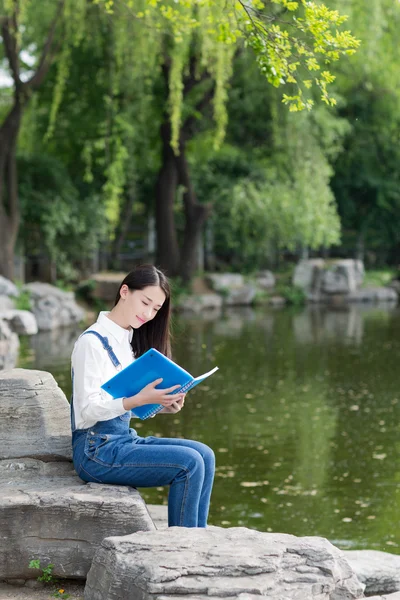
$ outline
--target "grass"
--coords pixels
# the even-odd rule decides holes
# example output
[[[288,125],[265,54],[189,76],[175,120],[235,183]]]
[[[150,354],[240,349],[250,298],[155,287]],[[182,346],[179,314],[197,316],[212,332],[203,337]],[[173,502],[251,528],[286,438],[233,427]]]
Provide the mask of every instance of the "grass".
[[[369,287],[384,286],[388,284],[399,272],[394,268],[385,267],[387,268],[372,270],[367,270],[365,273],[364,279],[362,287]]]

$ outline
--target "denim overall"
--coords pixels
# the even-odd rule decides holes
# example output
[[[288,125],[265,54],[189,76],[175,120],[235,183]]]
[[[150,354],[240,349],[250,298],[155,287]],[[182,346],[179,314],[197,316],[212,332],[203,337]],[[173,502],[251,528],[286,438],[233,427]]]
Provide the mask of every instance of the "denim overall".
[[[71,417],[73,461],[76,472],[83,481],[140,487],[170,486],[168,502],[168,526],[206,527],[215,467],[215,460],[213,451],[203,443],[186,439],[174,438],[142,437],[129,427],[132,412],[128,411],[113,419],[98,422],[88,429],[76,429],[73,407],[73,394],[71,400]],[[115,367],[121,370],[121,365],[106,337],[93,330],[87,330],[84,334],[92,334],[99,338]]]

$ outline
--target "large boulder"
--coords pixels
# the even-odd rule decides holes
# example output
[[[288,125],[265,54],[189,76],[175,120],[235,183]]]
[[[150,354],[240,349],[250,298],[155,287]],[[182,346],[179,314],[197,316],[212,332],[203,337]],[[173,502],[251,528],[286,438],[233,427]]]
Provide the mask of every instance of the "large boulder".
[[[32,306],[32,311],[36,318],[39,330],[49,330],[67,326],[77,323],[83,320],[85,316],[85,311],[75,302],[74,292],[67,292],[49,284],[38,282],[32,282],[24,286],[24,289],[28,291],[30,295]]]
[[[17,362],[19,350],[19,339],[16,333],[13,332],[7,322],[0,319],[0,371],[4,369],[12,369]]]
[[[359,550],[357,551],[345,551],[344,554],[347,560],[357,575],[359,579],[365,586],[365,593],[369,596],[373,594],[380,595],[390,594],[394,592],[400,592],[400,556],[380,551],[370,550]]]
[[[155,526],[139,493],[134,488],[97,484],[86,484],[75,474],[71,460],[71,434],[68,402],[52,376],[47,372],[19,369],[0,373],[0,403],[2,410],[0,428],[0,579],[16,579],[36,578],[38,573],[28,567],[30,560],[38,559],[44,564],[53,563],[55,576],[66,578],[86,578],[95,551],[105,536],[123,535],[137,531],[154,530]]]
[[[69,404],[64,395],[51,374],[47,372],[23,369],[14,369],[0,373],[0,392],[2,415],[0,422],[0,459],[28,457],[49,461],[54,460],[71,460],[71,432],[70,427]]]
[[[201,294],[182,296],[184,297],[180,298],[177,304],[177,308],[182,311],[187,312],[200,313],[206,310],[217,311],[219,313],[223,303],[222,297],[215,293],[210,293],[206,294]]]
[[[364,267],[362,261],[350,259],[333,260],[313,259],[311,260],[301,260],[296,267],[293,278],[293,285],[302,289],[305,293],[308,302],[323,303],[339,306],[352,302],[386,302],[397,303],[398,293],[391,287],[361,288],[364,276]]]
[[[12,297],[10,297],[6,295],[0,295],[0,311],[4,311],[13,310],[15,307],[15,303]]]
[[[90,568],[94,553],[104,538],[113,535],[123,535],[140,530],[151,530],[155,529],[144,502],[137,490],[127,486],[115,486],[92,483],[86,485],[76,476],[72,464],[67,462],[46,462],[25,458],[19,459],[0,460],[0,579],[29,579],[37,576],[37,572],[27,567],[32,559],[40,559],[42,564],[54,563],[54,576],[66,578],[85,578]]]
[[[17,297],[19,296],[19,292],[17,286],[11,281],[0,275],[0,296]]]
[[[36,320],[34,314],[29,311],[25,310],[17,310],[6,310],[0,311],[0,319],[7,321],[10,327],[15,333],[23,335],[34,335],[38,332],[38,328]]]
[[[246,283],[243,276],[244,275],[231,273],[216,273],[207,275],[206,279],[213,289],[223,297],[223,303],[228,306],[250,305],[254,300],[257,290],[255,285]]]
[[[213,527],[208,529],[173,528],[152,532],[140,532],[133,535],[106,538],[96,552],[87,580],[85,591],[85,600],[175,600],[184,597],[200,600],[211,597],[220,600],[226,597],[247,600],[256,600],[261,597],[271,600],[354,600],[363,597],[363,587],[338,549],[322,538],[299,538],[285,534],[270,534],[244,528],[234,528],[226,529]]]

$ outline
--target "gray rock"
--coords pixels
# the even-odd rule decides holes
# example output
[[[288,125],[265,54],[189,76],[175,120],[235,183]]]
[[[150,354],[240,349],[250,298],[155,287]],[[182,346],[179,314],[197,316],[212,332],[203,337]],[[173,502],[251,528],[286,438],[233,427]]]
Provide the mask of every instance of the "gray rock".
[[[215,291],[224,293],[229,290],[238,288],[242,287],[245,283],[243,275],[239,274],[231,273],[216,273],[212,274],[207,274],[206,279],[210,284]]]
[[[69,404],[64,395],[51,374],[47,372],[23,369],[14,369],[0,373],[0,393],[2,413],[0,421],[0,459],[19,457],[26,457],[39,458],[45,460],[71,460],[71,432],[70,427]]]
[[[15,284],[11,281],[0,275],[0,296],[4,296],[2,295],[9,296],[18,297],[19,293],[18,289]]]
[[[276,282],[275,277],[272,272],[268,270],[264,270],[257,273],[256,278],[257,285],[262,289],[270,290],[270,289],[274,288]]]
[[[246,284],[243,275],[231,273],[218,273],[207,275],[206,280],[216,292],[222,295],[223,299],[223,304],[227,306],[244,306],[252,304],[256,294],[257,289],[255,285],[251,284]]]
[[[168,505],[153,505],[147,504],[147,508],[152,519],[157,529],[164,529],[168,528]]]
[[[382,596],[378,596],[368,597],[368,600],[400,600],[400,592],[398,592],[391,594]]]
[[[257,290],[255,286],[251,284],[241,286],[240,288],[234,288],[230,289],[228,293],[224,299],[224,304],[227,306],[246,306],[251,305],[256,295]]]
[[[212,597],[218,600],[228,597],[243,600],[256,600],[261,597],[271,600],[354,600],[362,597],[363,588],[339,550],[322,538],[298,538],[285,534],[270,534],[244,528],[225,529],[215,527],[204,529],[173,528],[121,537],[110,537],[104,540],[95,555],[88,576],[85,591],[85,600],[162,600],[175,600],[184,596],[200,600]]]
[[[34,282],[25,285],[24,289],[29,291],[31,296],[32,310],[36,318],[39,330],[48,330],[71,325],[79,322],[85,318],[85,312],[76,303],[73,292],[67,292],[49,284],[38,282]]]
[[[371,550],[361,550],[359,551],[345,551],[344,554],[347,560],[357,575],[360,581],[366,585],[365,594],[370,595],[375,594],[382,595],[400,591],[400,556],[384,552]]]
[[[4,369],[12,369],[17,362],[19,350],[19,339],[16,333],[12,332],[8,323],[0,319],[0,371]]]
[[[364,288],[356,291],[349,296],[349,301],[354,302],[359,302],[378,303],[382,302],[395,304],[398,300],[398,294],[396,290],[391,287],[372,287],[368,288]]]
[[[4,295],[0,295],[0,311],[11,310],[15,308],[15,304],[13,299],[11,297]]]
[[[183,311],[193,312],[197,314],[203,311],[214,310],[220,311],[223,302],[221,296],[215,293],[211,293],[209,294],[199,294],[186,296],[182,297],[178,304],[178,308]]]
[[[319,275],[319,271],[323,270],[324,264],[324,259],[311,259],[309,260],[301,260],[296,266],[293,277],[293,285],[302,289],[307,292],[309,292],[315,287],[316,281]]]
[[[27,335],[33,335],[37,334],[38,330],[36,319],[33,313],[29,311],[23,310],[5,310],[0,312],[0,319],[7,321],[12,331],[18,334]]]
[[[286,305],[287,304],[287,300],[283,296],[279,296],[277,295],[270,298],[269,299],[268,303],[270,306],[277,307],[282,307]]]
[[[47,463],[33,459],[14,459],[0,461],[0,579],[19,578],[29,579],[37,577],[37,571],[27,568],[31,559],[39,559],[43,565],[51,563],[55,565],[53,573],[56,577],[69,578],[86,578],[94,554],[106,535],[125,535],[139,530],[144,531],[154,530],[154,526],[145,504],[137,490],[126,486],[114,486],[98,484],[84,484],[74,472],[72,464],[67,462]]]

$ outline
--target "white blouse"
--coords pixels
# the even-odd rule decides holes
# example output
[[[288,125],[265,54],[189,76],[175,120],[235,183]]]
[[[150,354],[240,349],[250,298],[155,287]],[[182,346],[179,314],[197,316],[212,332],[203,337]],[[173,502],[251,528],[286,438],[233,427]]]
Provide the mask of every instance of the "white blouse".
[[[75,344],[72,354],[73,384],[73,405],[76,429],[85,429],[93,426],[96,422],[108,420],[121,415],[126,412],[123,406],[123,398],[115,399],[101,388],[101,385],[115,375],[119,371],[113,364],[107,352],[96,335],[88,334],[80,337]],[[93,330],[108,338],[109,342],[123,369],[129,365],[134,359],[130,343],[133,333],[132,329],[128,330],[124,329],[107,317],[108,312],[101,312],[98,317],[97,322],[86,330]]]

